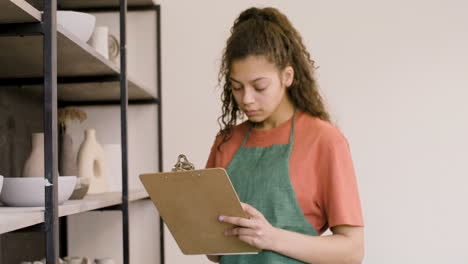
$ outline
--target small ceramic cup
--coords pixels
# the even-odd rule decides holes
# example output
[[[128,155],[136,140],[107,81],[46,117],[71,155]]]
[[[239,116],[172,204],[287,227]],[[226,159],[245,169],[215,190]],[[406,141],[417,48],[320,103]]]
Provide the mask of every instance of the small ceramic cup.
[[[109,59],[109,48],[108,44],[109,38],[109,28],[106,26],[96,26],[94,31],[90,40],[90,45],[98,52],[107,59]]]

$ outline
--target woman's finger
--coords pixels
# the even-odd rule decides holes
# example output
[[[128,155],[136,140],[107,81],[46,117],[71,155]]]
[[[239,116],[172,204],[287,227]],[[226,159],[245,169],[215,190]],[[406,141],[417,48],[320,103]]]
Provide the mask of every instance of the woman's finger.
[[[260,219],[264,218],[262,213],[252,206],[248,204],[244,203],[241,202],[242,207],[244,211],[253,217],[262,218]]]
[[[229,229],[224,231],[224,234],[230,236],[252,236],[256,235],[256,231],[252,230],[254,229],[246,228],[235,228],[233,229]]]
[[[233,224],[239,226],[250,228],[252,228],[255,226],[255,222],[249,219],[238,217],[224,216],[220,216],[219,219],[220,221]]]

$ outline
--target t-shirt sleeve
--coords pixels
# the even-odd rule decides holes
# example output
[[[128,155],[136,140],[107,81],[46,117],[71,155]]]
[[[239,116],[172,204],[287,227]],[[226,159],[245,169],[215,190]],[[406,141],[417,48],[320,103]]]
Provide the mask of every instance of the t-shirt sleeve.
[[[329,228],[339,225],[364,226],[360,201],[354,168],[347,139],[343,138],[327,144],[324,153],[324,180],[322,192],[322,201],[327,218]]]
[[[211,150],[207,161],[206,164],[205,168],[213,168],[217,167],[216,160],[216,153],[218,152],[217,150],[218,140],[216,139],[213,144],[211,148]]]

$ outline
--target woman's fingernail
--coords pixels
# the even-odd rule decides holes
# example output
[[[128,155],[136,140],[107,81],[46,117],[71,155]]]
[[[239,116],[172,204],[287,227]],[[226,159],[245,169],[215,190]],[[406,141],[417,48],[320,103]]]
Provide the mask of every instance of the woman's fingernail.
[[[222,216],[220,216],[218,217],[219,221],[223,221],[224,219],[224,217]]]

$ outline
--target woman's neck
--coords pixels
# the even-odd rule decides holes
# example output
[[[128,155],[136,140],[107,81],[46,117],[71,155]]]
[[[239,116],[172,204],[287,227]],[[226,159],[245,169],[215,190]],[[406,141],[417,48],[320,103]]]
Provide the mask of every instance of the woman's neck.
[[[293,117],[295,108],[291,101],[287,95],[285,95],[283,99],[278,106],[274,113],[262,122],[260,123],[255,124],[255,128],[261,130],[265,130],[275,128],[279,126]]]

